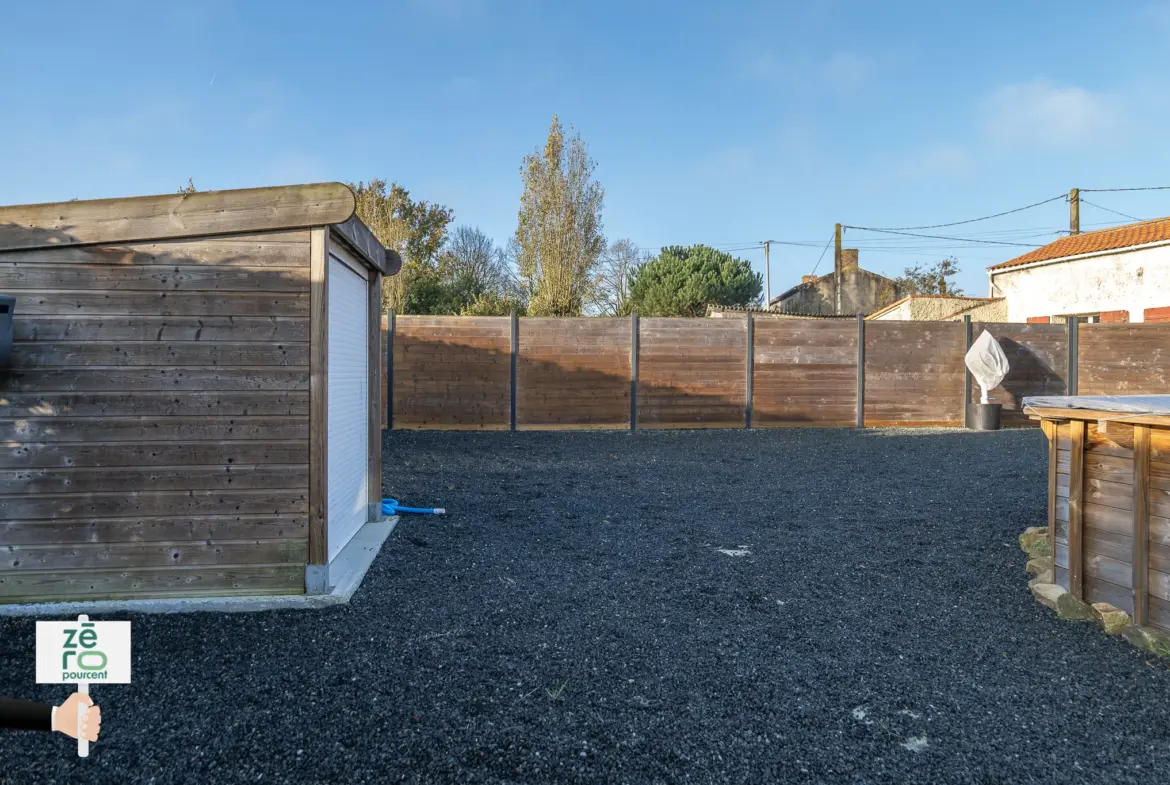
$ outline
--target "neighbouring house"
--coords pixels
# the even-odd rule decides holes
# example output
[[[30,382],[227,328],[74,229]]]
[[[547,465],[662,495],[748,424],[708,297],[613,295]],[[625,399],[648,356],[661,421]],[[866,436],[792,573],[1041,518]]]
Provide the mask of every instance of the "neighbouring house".
[[[1071,235],[988,269],[990,295],[1007,299],[1009,322],[1061,322],[1073,316],[1084,322],[1170,322],[1170,217]]]
[[[769,310],[780,313],[819,316],[870,314],[909,294],[908,289],[889,278],[859,267],[857,249],[842,249],[839,268],[823,276],[808,275],[803,277],[802,282],[772,299]]]
[[[964,311],[973,307],[984,306],[994,302],[993,298],[970,297],[954,295],[932,294],[911,294],[869,315],[867,320],[904,321],[938,321],[949,320],[952,315],[959,311]]]
[[[832,319],[855,319],[856,315],[832,315],[785,313],[765,310],[761,308],[749,308],[709,305],[707,311],[707,318],[745,318],[750,312],[756,319],[803,320]]]
[[[944,318],[951,321],[961,321],[968,316],[972,322],[984,322],[1005,323],[1009,321],[1007,302],[1005,298],[979,298],[984,301],[963,308]]]

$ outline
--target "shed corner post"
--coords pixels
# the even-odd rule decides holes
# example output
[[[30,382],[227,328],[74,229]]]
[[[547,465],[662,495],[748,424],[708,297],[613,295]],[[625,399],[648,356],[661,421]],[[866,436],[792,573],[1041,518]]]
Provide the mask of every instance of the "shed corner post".
[[[966,364],[966,353],[972,347],[972,324],[970,314],[965,314],[963,318],[964,332],[964,347],[963,368],[964,372],[963,395],[963,428],[971,429],[971,420],[970,413],[971,409],[972,379],[971,373]]]
[[[382,402],[382,396],[386,391],[382,368],[385,340],[381,317],[382,275],[380,271],[375,270],[370,274],[367,286],[367,409],[367,521],[382,521],[381,507],[382,491],[382,435],[386,410]]]
[[[509,431],[515,431],[517,423],[517,382],[519,327],[517,309],[512,309],[510,316],[510,394],[509,417]]]
[[[1134,517],[1133,522],[1132,583],[1133,601],[1133,624],[1140,626],[1148,624],[1149,608],[1149,549],[1151,425],[1135,424],[1134,429],[1133,488]]]
[[[857,373],[856,396],[856,428],[865,428],[864,408],[865,396],[865,369],[866,347],[866,330],[865,315],[860,313],[857,316]]]
[[[637,401],[639,370],[640,321],[638,313],[631,313],[631,324],[630,374],[630,400],[629,431],[635,431],[637,427]]]
[[[745,401],[745,428],[749,429],[752,427],[754,383],[754,314],[748,311],[746,322],[746,361],[745,372],[746,378]]]
[[[310,230],[310,348],[309,487],[308,557],[306,566],[305,583],[306,594],[322,594],[329,592],[328,557],[328,495],[327,483],[328,435],[327,431],[328,411],[328,228],[321,227]]]
[[[1079,337],[1079,322],[1075,316],[1070,316],[1066,318],[1067,330],[1067,353],[1066,394],[1072,396],[1078,395]]]

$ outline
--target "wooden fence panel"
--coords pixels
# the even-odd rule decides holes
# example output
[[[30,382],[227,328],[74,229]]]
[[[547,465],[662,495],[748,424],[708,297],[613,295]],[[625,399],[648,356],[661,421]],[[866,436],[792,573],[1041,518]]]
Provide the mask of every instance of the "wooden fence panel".
[[[1170,324],[1086,324],[1079,326],[1078,391],[1080,395],[1112,395],[1161,394],[1170,389]]]
[[[393,427],[405,429],[508,429],[510,392],[510,320],[506,317],[396,316],[394,347]]]
[[[517,383],[517,429],[594,428],[628,428],[629,422],[631,322],[623,318],[524,318],[519,320]]]
[[[753,425],[766,426],[793,425],[854,426],[856,418],[857,364],[857,324],[852,321],[757,319],[754,328]]]
[[[871,321],[866,324],[865,425],[870,426],[894,425],[919,426],[962,426],[963,412],[965,334],[962,322],[899,322]]]
[[[667,318],[648,318],[640,320],[638,427],[741,427],[745,426],[746,364],[747,320]]]
[[[1038,422],[1029,420],[1022,409],[1022,399],[1027,396],[1046,395],[1065,395],[1068,366],[1068,352],[1067,329],[1064,325],[1005,323],[974,323],[972,327],[972,340],[977,339],[985,329],[998,341],[1008,358],[1010,370],[1003,383],[989,392],[989,402],[1002,404],[1002,423],[1006,426],[1036,426]],[[981,391],[977,382],[972,380],[971,402],[979,402]]]

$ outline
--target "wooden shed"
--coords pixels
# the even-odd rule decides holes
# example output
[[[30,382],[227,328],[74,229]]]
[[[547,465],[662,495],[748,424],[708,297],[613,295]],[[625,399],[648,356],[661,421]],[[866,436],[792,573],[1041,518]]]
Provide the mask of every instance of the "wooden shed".
[[[380,331],[381,277],[396,273],[402,263],[355,215],[355,195],[343,183],[322,184],[0,207],[0,293],[14,296],[12,354],[0,380],[0,603],[17,602],[325,593],[339,580],[340,555],[359,529],[380,517],[384,339]]]

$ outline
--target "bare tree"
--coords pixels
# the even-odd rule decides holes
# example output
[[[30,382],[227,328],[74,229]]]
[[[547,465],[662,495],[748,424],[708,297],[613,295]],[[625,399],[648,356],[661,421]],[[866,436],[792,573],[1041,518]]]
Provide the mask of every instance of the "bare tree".
[[[590,310],[602,316],[624,316],[630,314],[630,305],[629,298],[631,277],[638,268],[651,258],[629,239],[620,239],[610,244],[601,257],[591,294]]]
[[[514,243],[517,272],[527,294],[528,312],[533,315],[568,316],[580,315],[589,300],[599,257],[605,247],[601,219],[604,191],[592,177],[595,166],[578,134],[566,141],[560,121],[554,116],[543,152],[537,151],[525,157],[522,168],[524,186]]]
[[[443,278],[466,287],[473,299],[483,292],[500,290],[506,278],[507,264],[503,250],[496,247],[492,239],[477,227],[460,226],[454,230],[439,258],[439,270]]]

